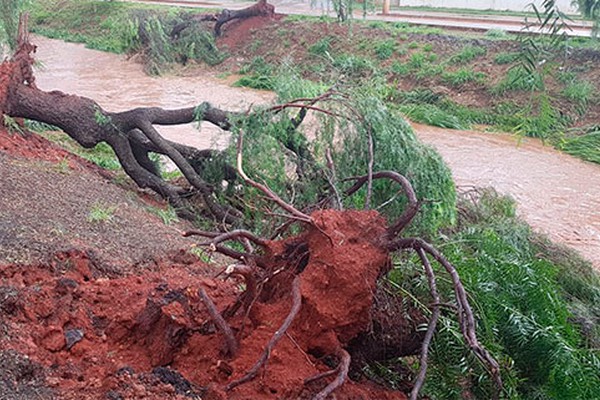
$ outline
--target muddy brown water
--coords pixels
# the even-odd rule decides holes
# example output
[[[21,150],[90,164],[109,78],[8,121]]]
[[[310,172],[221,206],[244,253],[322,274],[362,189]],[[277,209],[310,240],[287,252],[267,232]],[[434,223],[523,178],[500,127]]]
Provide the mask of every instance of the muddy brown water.
[[[519,214],[537,230],[547,234],[552,239],[576,249],[593,262],[596,268],[600,269],[600,166],[582,161],[556,151],[535,140],[529,139],[520,141],[511,135],[449,130],[413,124],[419,137],[436,148],[451,168],[457,185],[464,187],[473,186],[480,187],[491,186],[517,200]],[[167,108],[189,107],[206,101],[223,108],[235,110],[246,109],[253,104],[265,103],[274,98],[271,93],[231,87],[224,81],[209,75],[188,77],[168,76],[157,78],[145,75],[140,65],[121,56],[87,49],[83,46],[35,36],[35,42],[38,46],[38,58],[44,66],[36,72],[38,86],[45,90],[56,90],[93,98],[108,111],[119,111],[141,106],[159,106]],[[208,124],[202,124],[200,130],[193,124],[183,126],[161,127],[161,132],[170,139],[202,148],[225,146],[229,135]]]

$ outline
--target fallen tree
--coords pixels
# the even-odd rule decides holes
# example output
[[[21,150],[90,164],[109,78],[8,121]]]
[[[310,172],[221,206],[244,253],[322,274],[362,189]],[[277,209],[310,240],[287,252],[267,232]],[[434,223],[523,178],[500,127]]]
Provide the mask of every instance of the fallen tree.
[[[190,295],[190,288],[179,288],[158,299],[149,297],[146,308],[140,312],[138,331],[142,341],[156,329],[161,307],[176,301],[192,313],[191,303],[200,301],[207,310],[206,323],[214,325],[225,341],[223,356],[231,359],[244,350],[244,338],[257,332],[256,308],[272,305],[281,309],[291,302],[290,310],[265,346],[256,363],[246,371],[235,371],[219,391],[234,392],[239,387],[255,380],[283,336],[291,332],[301,351],[321,363],[326,356],[336,360],[333,370],[306,378],[303,385],[312,387],[335,375],[330,383],[313,391],[315,399],[324,399],[347,381],[352,359],[352,343],[373,326],[378,282],[389,273],[391,254],[413,249],[422,264],[432,295],[431,316],[425,336],[409,330],[401,340],[417,342],[413,349],[396,352],[395,356],[412,354],[420,347],[420,370],[410,397],[416,399],[426,375],[428,350],[443,306],[436,288],[436,276],[430,261],[436,261],[449,275],[455,294],[453,305],[465,342],[489,372],[496,386],[495,397],[499,396],[502,386],[499,365],[476,338],[476,319],[456,269],[432,246],[420,238],[401,236],[430,201],[421,201],[408,178],[394,171],[376,171],[377,130],[374,123],[358,110],[347,95],[332,90],[315,97],[299,98],[255,112],[237,113],[220,110],[207,103],[183,109],[139,108],[117,113],[106,111],[91,99],[57,92],[46,92],[37,88],[32,68],[35,49],[28,41],[25,18],[20,28],[18,49],[10,61],[2,64],[0,71],[0,112],[16,118],[26,118],[58,126],[82,146],[90,148],[103,141],[112,147],[124,170],[139,187],[152,189],[184,213],[194,214],[186,202],[197,194],[214,217],[225,224],[243,223],[244,211],[260,208],[259,223],[270,217],[286,221],[274,231],[279,237],[297,223],[302,233],[280,240],[265,239],[245,230],[235,230],[225,233],[190,231],[184,234],[210,238],[200,244],[239,261],[226,271],[227,276],[241,276],[246,288],[231,307],[220,312],[202,286]],[[206,121],[236,133],[235,168],[225,165],[244,185],[254,191],[256,197],[219,196],[219,189],[206,179],[201,161],[214,158],[214,151],[196,149],[163,139],[155,126],[188,123],[194,121]],[[256,181],[244,169],[244,135],[278,115],[271,134],[281,152],[294,163],[297,180],[323,190],[301,209],[282,198],[269,185]],[[345,159],[336,153],[334,135],[340,131],[324,122],[318,127],[330,133],[329,148],[313,151],[299,129],[309,112],[335,119],[365,150],[363,175],[338,179],[335,161]],[[378,212],[370,210],[380,194],[376,183],[388,179],[400,186],[386,203],[400,203],[400,211],[388,224]],[[189,186],[176,185],[163,179],[148,155],[153,152],[165,155],[177,165]],[[356,196],[367,211],[343,210]],[[177,340],[169,344],[169,352],[177,351],[185,337],[178,334]],[[227,241],[237,241],[244,247],[243,251],[226,246]],[[273,204],[284,212],[274,210],[267,204]],[[348,122],[361,122],[359,129]],[[343,190],[346,181],[355,183]],[[287,170],[277,172],[287,177]]]

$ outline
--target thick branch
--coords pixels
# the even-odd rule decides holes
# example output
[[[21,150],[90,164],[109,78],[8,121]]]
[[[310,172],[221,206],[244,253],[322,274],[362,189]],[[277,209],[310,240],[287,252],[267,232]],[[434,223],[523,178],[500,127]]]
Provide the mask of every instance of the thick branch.
[[[263,247],[267,247],[267,241],[264,239],[258,237],[251,232],[243,229],[235,230],[230,232],[219,234],[212,232],[201,231],[193,230],[187,231],[183,233],[183,237],[195,236],[199,236],[208,237],[214,239],[209,242],[198,244],[201,245],[215,245],[221,243],[225,241],[232,240],[240,241],[243,239],[247,239],[259,246]]]
[[[217,17],[214,29],[214,33],[217,37],[221,35],[221,29],[224,24],[235,19],[241,19],[256,16],[272,16],[274,13],[275,7],[267,2],[266,0],[260,0],[255,4],[242,10],[223,10]]]

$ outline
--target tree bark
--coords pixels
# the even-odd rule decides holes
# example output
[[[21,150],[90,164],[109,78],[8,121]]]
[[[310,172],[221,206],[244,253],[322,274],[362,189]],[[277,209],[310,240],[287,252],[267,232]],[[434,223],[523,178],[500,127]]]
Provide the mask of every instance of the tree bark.
[[[168,110],[155,107],[134,109],[116,113],[104,111],[95,101],[88,98],[65,94],[58,91],[46,92],[35,87],[31,66],[33,60],[31,54],[36,48],[28,43],[23,43],[11,61],[3,63],[0,72],[0,108],[2,112],[16,118],[25,118],[57,126],[85,148],[91,148],[102,142],[109,144],[113,149],[125,172],[142,188],[150,188],[179,208],[185,207],[181,196],[189,190],[170,184],[162,179],[148,156],[148,152],[156,152],[170,157],[180,169],[193,188],[200,193],[211,213],[221,220],[233,222],[237,213],[216,204],[212,197],[213,189],[200,175],[192,165],[198,159],[210,157],[214,153],[210,151],[203,151],[166,140],[159,134],[154,125],[173,125],[189,123],[201,118],[226,130],[231,128],[229,118],[232,114],[213,107],[208,103],[203,103],[197,107]]]

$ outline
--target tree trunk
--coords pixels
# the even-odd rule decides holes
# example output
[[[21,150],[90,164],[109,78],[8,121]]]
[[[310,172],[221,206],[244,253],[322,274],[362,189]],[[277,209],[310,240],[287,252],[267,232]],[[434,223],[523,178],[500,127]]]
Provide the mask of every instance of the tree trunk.
[[[382,13],[383,15],[387,15],[390,14],[390,0],[383,0],[383,8]]]

